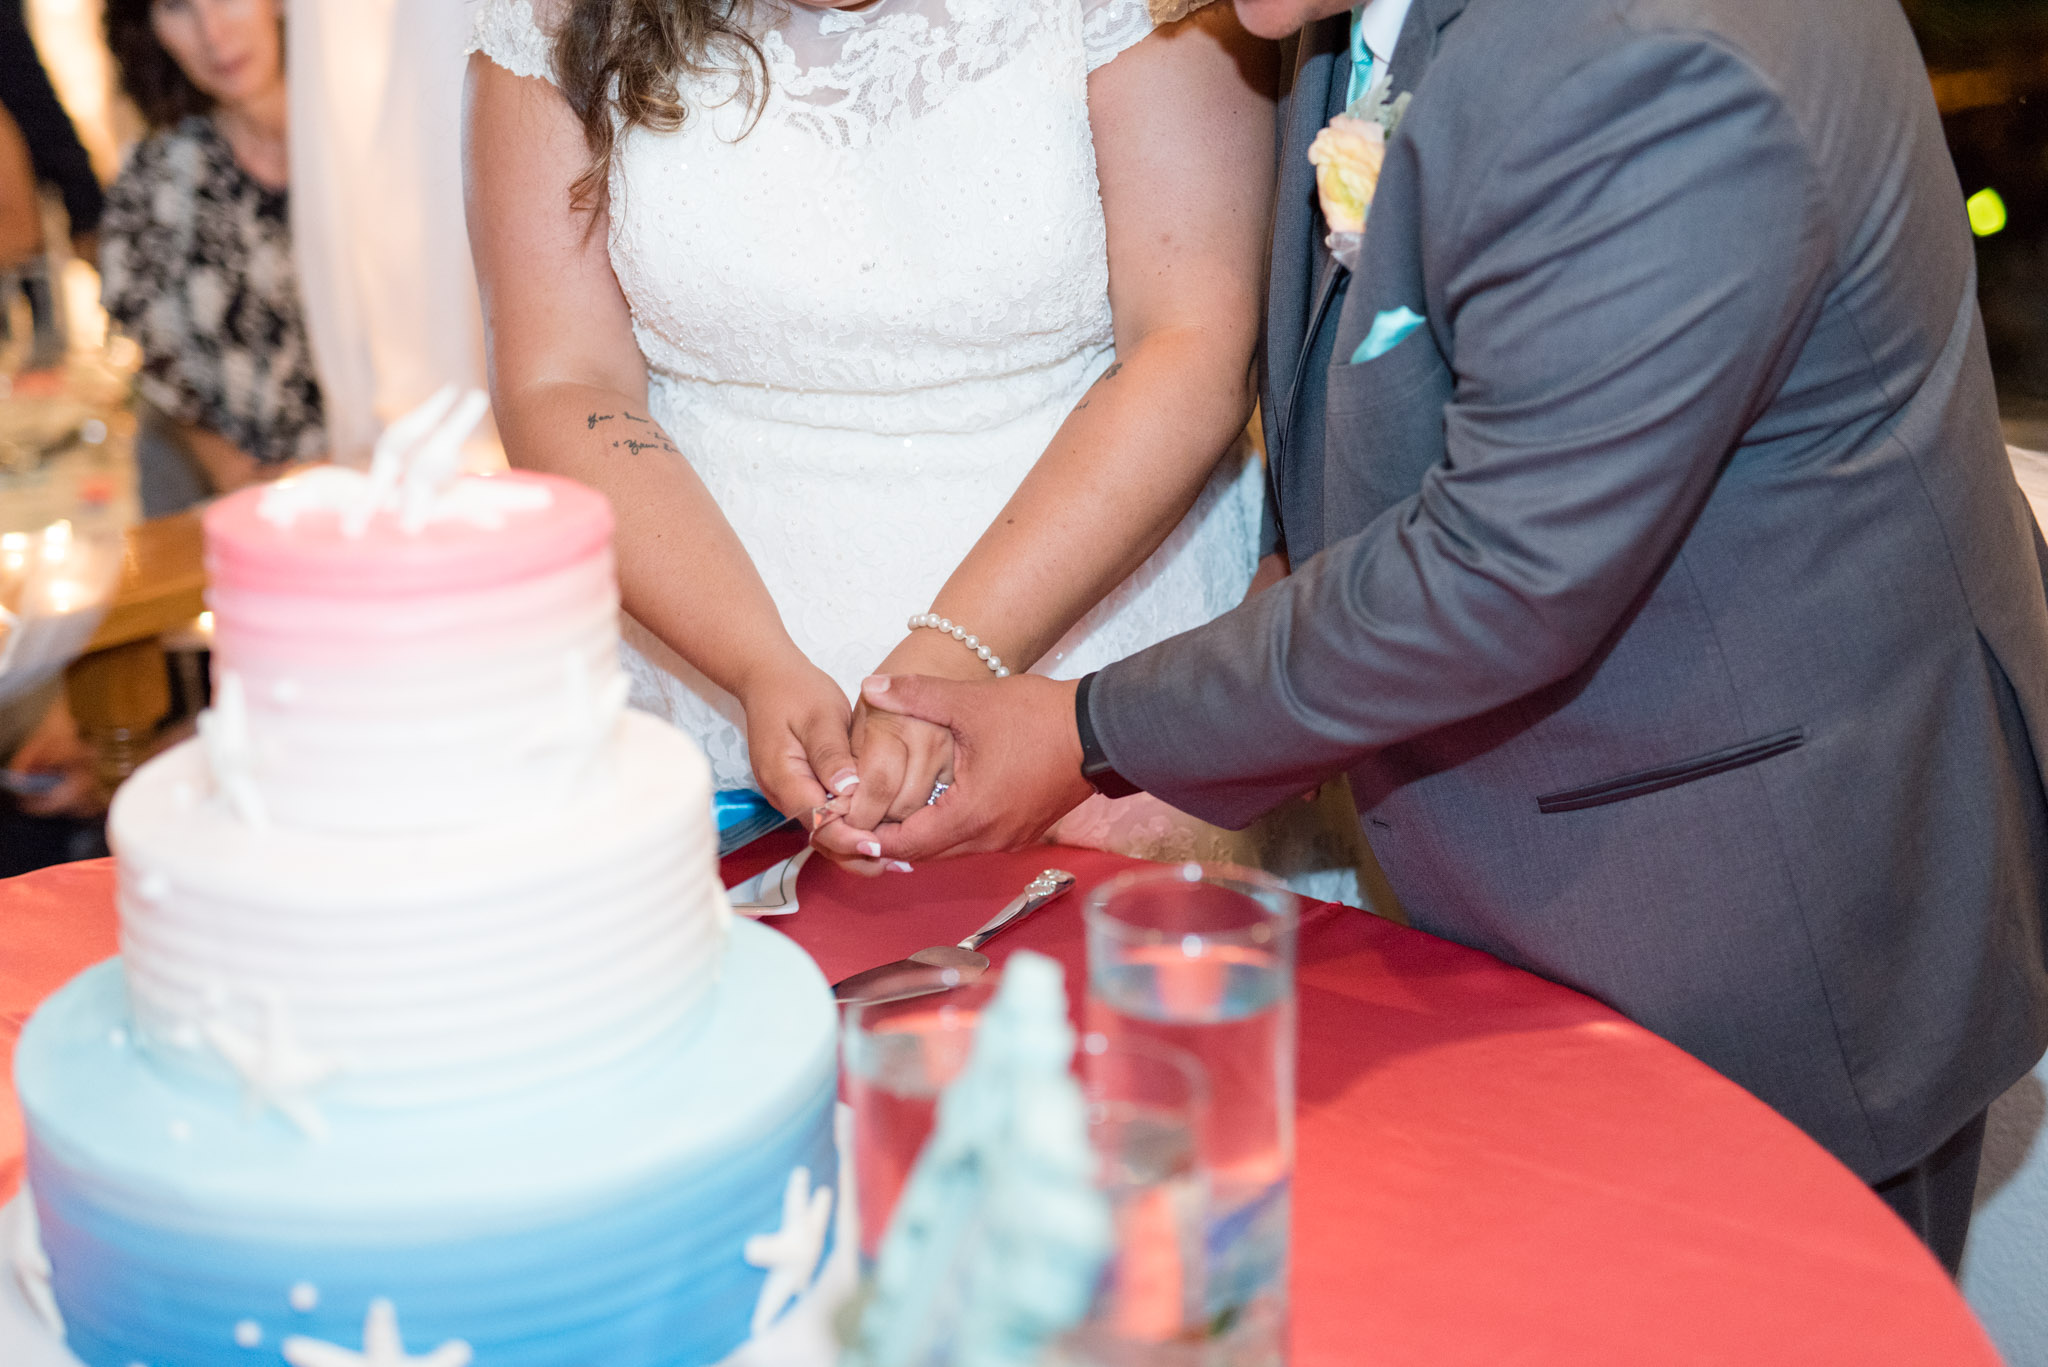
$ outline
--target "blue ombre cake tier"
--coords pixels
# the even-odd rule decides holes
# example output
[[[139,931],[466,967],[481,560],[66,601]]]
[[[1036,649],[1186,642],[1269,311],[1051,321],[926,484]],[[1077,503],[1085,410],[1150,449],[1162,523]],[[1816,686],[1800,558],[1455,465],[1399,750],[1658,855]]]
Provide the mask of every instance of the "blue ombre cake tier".
[[[158,1071],[131,1042],[121,964],[102,963],[68,984],[29,1021],[17,1054],[17,1080],[30,1131],[28,1171],[70,1350],[90,1367],[244,1367],[285,1362],[280,1345],[293,1335],[359,1351],[371,1302],[391,1301],[408,1352],[422,1356],[455,1339],[470,1345],[477,1367],[671,1367],[717,1362],[746,1340],[767,1272],[746,1260],[747,1239],[784,1229],[786,1190],[799,1167],[818,1185],[836,1186],[834,1008],[824,980],[803,952],[773,930],[736,923],[709,1018],[630,1063],[532,1096],[404,1112],[328,1107],[326,1136],[310,1140],[275,1113],[248,1114],[241,1097]]]

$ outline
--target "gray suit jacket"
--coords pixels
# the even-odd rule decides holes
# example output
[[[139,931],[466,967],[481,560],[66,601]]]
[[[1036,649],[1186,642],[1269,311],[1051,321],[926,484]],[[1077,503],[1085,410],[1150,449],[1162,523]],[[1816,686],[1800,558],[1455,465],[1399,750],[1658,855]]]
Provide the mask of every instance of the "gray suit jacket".
[[[1393,76],[1415,99],[1390,149],[1355,274],[1327,262],[1303,149],[1341,98],[1342,20],[1305,33],[1286,106],[1264,405],[1292,579],[1225,618],[1102,671],[1086,698],[1101,744],[1120,773],[1192,813],[1236,825],[1346,770],[1372,843],[1414,923],[1598,996],[1747,1086],[1872,1180],[1914,1165],[2027,1069],[2048,1042],[2048,979],[2043,953],[2048,804],[2033,736],[2048,736],[2048,606],[2039,538],[2003,457],[1960,192],[1912,37],[1894,0],[1415,0]],[[1376,314],[1405,305],[1428,323],[1378,359],[1351,363]]]

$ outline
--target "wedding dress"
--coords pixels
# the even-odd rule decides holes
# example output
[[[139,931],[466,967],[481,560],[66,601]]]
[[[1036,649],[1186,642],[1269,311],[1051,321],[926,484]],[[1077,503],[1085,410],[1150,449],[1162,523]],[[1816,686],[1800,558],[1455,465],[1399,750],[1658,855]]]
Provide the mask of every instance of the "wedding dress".
[[[609,253],[649,369],[651,413],[686,455],[744,544],[799,648],[852,696],[1001,511],[1077,401],[1114,360],[1105,229],[1087,102],[1088,75],[1151,32],[1157,21],[1146,0],[880,0],[856,12],[763,1],[751,21],[768,69],[765,102],[750,108],[731,77],[683,91],[690,113],[678,131],[628,130],[611,167]],[[1034,672],[1071,679],[1210,619],[1241,602],[1254,571],[1263,477],[1255,454],[1242,446],[1227,456],[1169,540],[1034,666]],[[753,785],[739,703],[631,622],[626,657],[635,705],[669,718],[704,745],[721,788]],[[1152,800],[1097,801],[1066,823],[1067,838],[1154,858],[1264,856]],[[471,46],[513,73],[552,81],[552,45],[528,0],[482,0]],[[1311,834],[1282,864],[1348,865],[1349,853]],[[1165,0],[1169,19],[1204,0]]]

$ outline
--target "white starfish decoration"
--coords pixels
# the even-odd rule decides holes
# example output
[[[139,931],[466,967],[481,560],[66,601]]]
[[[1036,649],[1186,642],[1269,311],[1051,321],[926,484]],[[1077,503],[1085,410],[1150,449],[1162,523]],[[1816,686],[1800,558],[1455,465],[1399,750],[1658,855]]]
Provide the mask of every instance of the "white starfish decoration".
[[[52,1290],[52,1268],[40,1238],[39,1222],[32,1195],[24,1185],[10,1255],[14,1273],[23,1294],[32,1309],[52,1333],[61,1337],[66,1330]]]
[[[281,1354],[292,1367],[467,1367],[473,1357],[471,1346],[462,1339],[449,1340],[430,1352],[420,1356],[406,1355],[392,1301],[379,1297],[370,1303],[362,1332],[362,1348],[360,1352],[302,1336],[287,1337],[280,1345]]]
[[[785,1190],[782,1228],[774,1234],[751,1236],[746,1242],[743,1255],[748,1264],[768,1270],[752,1317],[751,1332],[760,1336],[785,1308],[808,1289],[821,1259],[830,1223],[833,1195],[830,1186],[811,1191],[809,1169],[800,1165],[791,1172]]]
[[[344,1070],[341,1061],[301,1048],[292,1031],[284,1007],[274,994],[266,993],[261,996],[261,1034],[252,1036],[215,1015],[200,1026],[202,1036],[234,1071],[242,1083],[246,1109],[252,1114],[264,1106],[275,1109],[310,1139],[322,1139],[328,1133],[324,1118],[306,1094]]]
[[[199,716],[198,726],[201,742],[217,788],[239,819],[254,830],[268,829],[267,807],[254,779],[254,749],[249,732],[246,696],[240,674],[233,670],[222,670],[210,707]]]

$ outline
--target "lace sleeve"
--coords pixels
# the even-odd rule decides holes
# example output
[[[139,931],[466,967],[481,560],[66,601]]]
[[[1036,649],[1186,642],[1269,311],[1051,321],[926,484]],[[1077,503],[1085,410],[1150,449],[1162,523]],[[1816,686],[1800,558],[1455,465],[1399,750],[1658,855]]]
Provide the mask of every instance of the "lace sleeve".
[[[1080,0],[1088,68],[1091,73],[1107,63],[1150,33],[1155,27],[1176,21],[1201,8],[1212,0]]]
[[[514,75],[538,78],[555,85],[552,57],[553,39],[541,27],[530,0],[484,0],[478,8],[466,52],[480,52]]]

